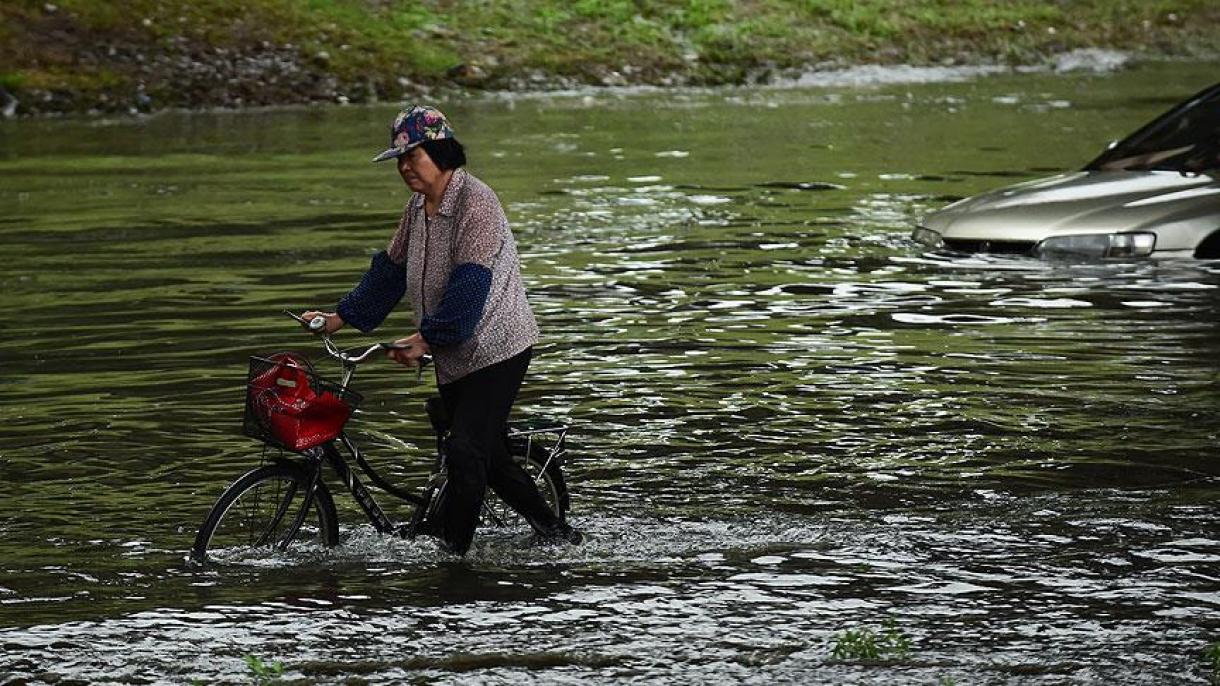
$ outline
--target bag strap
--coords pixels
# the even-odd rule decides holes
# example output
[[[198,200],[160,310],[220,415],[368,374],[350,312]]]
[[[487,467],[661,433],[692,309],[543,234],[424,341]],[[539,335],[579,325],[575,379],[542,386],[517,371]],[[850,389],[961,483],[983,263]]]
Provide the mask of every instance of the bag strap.
[[[309,376],[306,371],[289,359],[284,359],[278,362],[274,373],[275,385],[278,394],[298,398],[304,395],[310,391]],[[290,381],[294,382],[291,387],[285,384],[280,384],[279,380]]]

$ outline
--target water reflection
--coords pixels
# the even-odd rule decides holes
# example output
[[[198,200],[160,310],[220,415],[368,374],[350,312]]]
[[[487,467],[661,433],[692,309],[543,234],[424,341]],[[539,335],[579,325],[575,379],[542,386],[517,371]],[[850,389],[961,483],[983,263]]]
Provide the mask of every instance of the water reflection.
[[[424,543],[381,539],[344,503],[342,546],[268,558],[237,551],[221,566],[190,570],[181,559],[202,513],[228,480],[258,461],[258,448],[235,434],[247,354],[310,345],[273,314],[283,307],[333,302],[387,237],[401,196],[386,176],[367,168],[363,133],[381,111],[192,115],[104,127],[90,142],[48,143],[37,121],[3,163],[0,281],[17,312],[0,343],[6,446],[0,450],[0,496],[19,504],[0,518],[0,675],[238,681],[246,654],[283,660],[296,678],[492,682],[526,679],[889,683],[1170,682],[1198,672],[1197,653],[1217,635],[1216,387],[1218,263],[1052,264],[1024,258],[924,255],[905,238],[919,213],[1037,167],[1069,168],[1096,147],[1080,131],[1123,132],[1161,107],[1141,94],[1211,72],[1179,64],[1101,78],[1027,76],[900,89],[618,95],[593,108],[577,97],[453,102],[481,173],[500,191],[519,238],[532,300],[547,336],[523,394],[523,411],[559,416],[577,425],[571,472],[577,520],[591,535],[582,549],[523,548],[519,532],[485,532],[470,560],[452,561]],[[363,372],[359,437],[394,479],[417,484],[430,442],[419,409],[427,392],[390,368]],[[911,656],[877,664],[831,659],[829,649],[840,631],[892,619],[914,642]],[[747,114],[765,132],[744,156],[723,138]],[[291,145],[297,135],[335,141],[324,155]],[[640,131],[641,106],[666,125]],[[1025,107],[1046,106],[1033,132]]]

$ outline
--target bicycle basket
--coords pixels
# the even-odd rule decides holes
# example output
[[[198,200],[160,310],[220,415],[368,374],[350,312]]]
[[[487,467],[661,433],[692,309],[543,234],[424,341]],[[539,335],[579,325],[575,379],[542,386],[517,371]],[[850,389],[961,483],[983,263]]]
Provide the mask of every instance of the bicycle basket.
[[[265,358],[250,357],[247,381],[243,433],[266,443],[295,452],[300,452],[335,439],[362,399],[360,394],[318,377],[304,359],[288,353],[278,353]]]

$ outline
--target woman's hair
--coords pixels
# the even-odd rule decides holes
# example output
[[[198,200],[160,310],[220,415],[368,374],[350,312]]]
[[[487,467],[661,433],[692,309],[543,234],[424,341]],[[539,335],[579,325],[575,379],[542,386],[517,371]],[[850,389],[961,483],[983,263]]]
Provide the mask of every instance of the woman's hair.
[[[463,145],[454,138],[430,140],[422,141],[420,145],[438,168],[442,171],[446,171],[464,166],[467,162]]]

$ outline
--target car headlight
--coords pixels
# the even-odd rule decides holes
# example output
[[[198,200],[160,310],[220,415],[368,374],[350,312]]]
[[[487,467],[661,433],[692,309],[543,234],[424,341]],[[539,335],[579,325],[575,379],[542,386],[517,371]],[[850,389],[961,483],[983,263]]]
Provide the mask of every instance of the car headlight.
[[[923,227],[917,227],[911,235],[911,239],[916,242],[927,246],[931,248],[939,248],[943,247],[943,241],[940,233]]]
[[[1035,252],[1039,257],[1076,256],[1111,258],[1139,257],[1151,254],[1155,246],[1156,236],[1151,233],[1120,233],[1116,234],[1097,234],[1058,236],[1045,239],[1035,247]]]

